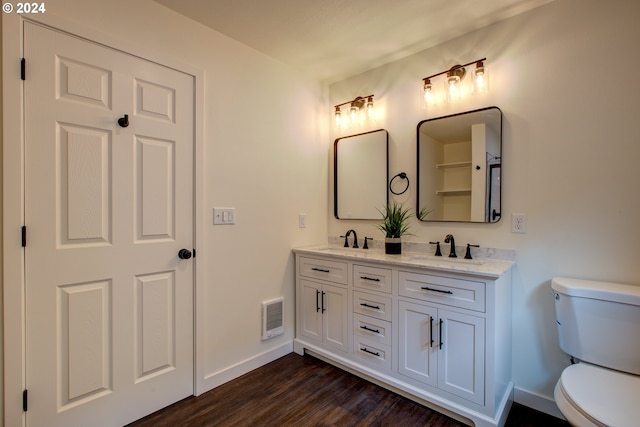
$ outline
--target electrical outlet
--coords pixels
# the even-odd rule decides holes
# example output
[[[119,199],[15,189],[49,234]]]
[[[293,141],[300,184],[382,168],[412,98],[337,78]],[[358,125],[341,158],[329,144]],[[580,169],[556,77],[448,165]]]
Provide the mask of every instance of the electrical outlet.
[[[527,215],[522,213],[512,213],[512,233],[527,233]]]
[[[306,214],[304,213],[300,213],[299,216],[299,228],[306,228]]]

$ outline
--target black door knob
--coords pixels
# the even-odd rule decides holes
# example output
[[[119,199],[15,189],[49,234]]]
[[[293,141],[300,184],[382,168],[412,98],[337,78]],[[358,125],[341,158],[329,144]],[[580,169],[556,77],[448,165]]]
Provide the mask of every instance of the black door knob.
[[[192,257],[192,252],[189,250],[184,248],[179,250],[178,255],[179,258],[184,260],[189,259]]]
[[[121,127],[125,128],[129,126],[129,118],[127,114],[124,115],[124,116],[118,119],[118,123]]]

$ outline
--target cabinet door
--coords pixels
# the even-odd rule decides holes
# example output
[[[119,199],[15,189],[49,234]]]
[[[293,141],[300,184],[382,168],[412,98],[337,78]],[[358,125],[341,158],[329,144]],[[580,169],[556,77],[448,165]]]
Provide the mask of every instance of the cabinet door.
[[[443,323],[441,328],[442,340],[442,345],[438,353],[438,387],[444,390],[478,404],[484,405],[484,368],[485,330],[484,319],[470,315],[439,309],[438,314]]]
[[[323,326],[323,337],[325,343],[344,351],[348,351],[349,347],[348,332],[349,334],[348,315],[348,289],[324,284],[322,289],[321,298],[321,307],[324,311],[322,318]]]
[[[322,299],[321,289],[322,285],[308,280],[300,279],[299,284],[300,295],[299,297],[300,311],[299,315],[300,323],[300,334],[308,338],[310,338],[319,342],[322,341],[322,322],[321,297]]]
[[[400,301],[399,306],[399,373],[432,386],[437,386],[437,374],[436,370],[438,346],[437,333],[437,309],[429,306]]]

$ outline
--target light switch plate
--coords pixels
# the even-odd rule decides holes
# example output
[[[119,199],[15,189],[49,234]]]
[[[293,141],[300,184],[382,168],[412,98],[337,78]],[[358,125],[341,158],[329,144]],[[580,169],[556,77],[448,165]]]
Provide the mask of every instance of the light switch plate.
[[[235,208],[213,208],[213,225],[231,225],[235,224]]]

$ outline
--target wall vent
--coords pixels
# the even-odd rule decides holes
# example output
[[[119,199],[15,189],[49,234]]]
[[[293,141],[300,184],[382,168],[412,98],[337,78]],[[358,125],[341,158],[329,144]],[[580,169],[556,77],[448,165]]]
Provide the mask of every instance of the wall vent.
[[[283,322],[284,310],[284,298],[280,298],[262,302],[262,340],[266,340],[274,337],[283,334],[284,330]]]

